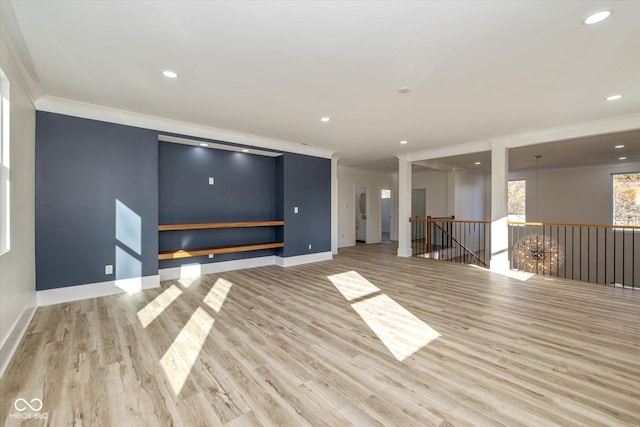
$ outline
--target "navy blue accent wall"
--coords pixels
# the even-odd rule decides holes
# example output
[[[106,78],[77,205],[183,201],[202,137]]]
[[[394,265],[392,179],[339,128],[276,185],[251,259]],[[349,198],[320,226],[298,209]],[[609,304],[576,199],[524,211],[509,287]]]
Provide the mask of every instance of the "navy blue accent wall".
[[[331,201],[330,160],[286,152],[277,158],[169,143],[159,143],[157,131],[44,112],[36,112],[36,289],[41,290],[153,275],[161,268],[190,264],[242,259],[276,254],[285,257],[330,251]],[[158,251],[268,242],[283,241],[286,247],[279,249],[217,255],[211,260],[207,256],[157,262]],[[285,227],[244,228],[209,230],[158,232],[158,224],[205,222],[254,221],[284,219]],[[114,275],[105,275],[106,264],[114,265]],[[213,187],[208,184],[208,177],[216,179]],[[299,208],[299,214],[292,213],[295,206]]]
[[[208,148],[161,142],[159,146],[159,224],[215,222],[254,221],[281,219],[277,214],[276,158]],[[159,240],[160,251],[184,249],[195,249],[242,244],[261,243],[277,241],[276,232],[283,227],[242,228],[161,232]],[[275,254],[275,250],[266,250],[217,255],[211,260],[207,256],[193,258],[161,261],[159,267],[163,268],[195,263],[216,262]],[[214,178],[214,185],[209,185],[209,177]]]
[[[158,238],[157,132],[138,128],[38,111],[36,117],[36,288],[40,290],[158,274],[157,252]],[[114,265],[114,274],[105,276],[105,267],[108,263]]]
[[[285,223],[284,232],[284,240],[285,246],[280,250],[279,255],[286,257],[331,251],[331,160],[296,154],[286,153],[282,157],[282,205]],[[294,207],[298,207],[298,214],[294,213]],[[307,246],[312,244],[312,250]]]

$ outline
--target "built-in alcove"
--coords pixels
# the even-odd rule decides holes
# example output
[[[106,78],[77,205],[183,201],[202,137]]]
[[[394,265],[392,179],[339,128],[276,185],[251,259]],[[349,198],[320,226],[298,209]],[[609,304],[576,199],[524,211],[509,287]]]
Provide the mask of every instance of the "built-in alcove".
[[[195,140],[193,144],[185,143],[183,138],[172,138],[169,143],[162,138],[159,142],[158,170],[159,182],[159,254],[160,268],[174,267],[188,263],[205,263],[234,260],[275,254],[275,250],[284,246],[283,233],[277,230],[285,225],[276,207],[280,189],[277,184],[276,158],[280,153],[244,151],[239,147]]]

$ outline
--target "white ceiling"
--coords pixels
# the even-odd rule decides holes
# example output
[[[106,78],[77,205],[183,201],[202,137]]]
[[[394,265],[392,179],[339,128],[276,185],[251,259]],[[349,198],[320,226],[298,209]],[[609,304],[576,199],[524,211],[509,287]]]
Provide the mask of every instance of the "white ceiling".
[[[43,95],[71,100],[335,150],[347,162],[384,162],[394,155],[640,112],[640,1],[619,1],[303,1],[12,1],[12,5],[26,49],[20,53]],[[613,7],[612,18],[588,27],[580,22],[592,12]],[[160,74],[165,68],[177,71],[181,77],[171,81]],[[625,96],[617,102],[605,102],[604,97],[618,92]],[[397,92],[402,85],[412,88],[408,95]],[[323,114],[332,117],[329,123],[319,122]]]

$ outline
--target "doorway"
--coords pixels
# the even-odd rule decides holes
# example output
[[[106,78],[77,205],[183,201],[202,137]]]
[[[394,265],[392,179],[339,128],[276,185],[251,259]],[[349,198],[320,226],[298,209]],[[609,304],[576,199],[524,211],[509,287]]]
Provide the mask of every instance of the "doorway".
[[[367,238],[367,187],[355,187],[355,203],[354,203],[356,238],[356,242],[366,242]]]
[[[391,221],[392,199],[391,189],[381,189],[381,193],[380,195],[381,199],[380,203],[381,209],[381,242],[387,242],[391,240]]]

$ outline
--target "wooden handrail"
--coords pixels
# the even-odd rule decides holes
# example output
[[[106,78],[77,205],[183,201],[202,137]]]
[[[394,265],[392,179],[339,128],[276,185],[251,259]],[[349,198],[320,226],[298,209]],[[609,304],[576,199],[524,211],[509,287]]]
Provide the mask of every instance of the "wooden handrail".
[[[462,248],[470,255],[474,257],[482,266],[486,267],[487,265],[486,263],[479,258],[476,254],[461,243],[447,231],[442,227],[438,224],[434,222],[434,225],[438,228],[445,234],[453,241],[459,245]]]
[[[507,221],[507,225],[532,226],[551,226],[574,227],[579,227],[602,228],[610,228],[627,229],[640,230],[640,226],[618,225],[596,224],[574,224],[554,223],[532,222],[527,222]]]
[[[258,227],[277,226],[285,225],[283,220],[274,220],[272,221],[256,221],[234,222],[199,223],[171,224],[165,224],[157,226],[159,231],[174,231],[185,230],[208,229],[233,228]]]
[[[486,224],[490,224],[492,221],[472,220],[461,220],[449,219],[429,218],[409,218],[409,222],[432,222],[455,223]]]

